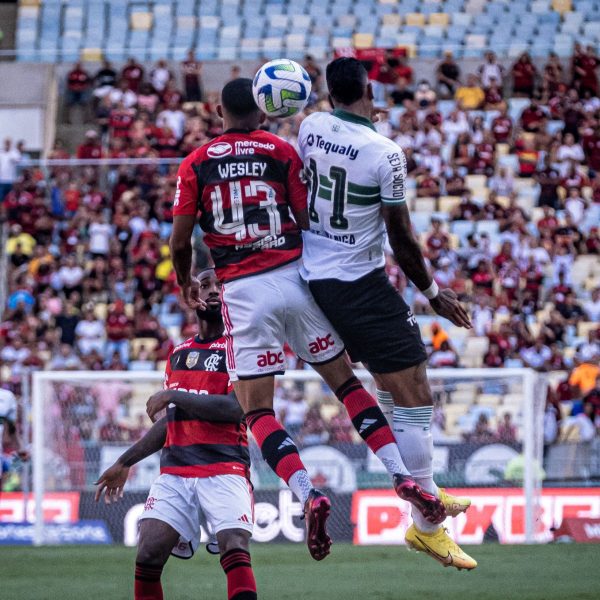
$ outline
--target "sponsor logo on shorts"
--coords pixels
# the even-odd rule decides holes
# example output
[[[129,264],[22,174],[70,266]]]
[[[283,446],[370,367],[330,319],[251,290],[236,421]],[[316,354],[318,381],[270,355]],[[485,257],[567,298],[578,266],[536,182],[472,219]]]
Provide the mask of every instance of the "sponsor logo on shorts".
[[[280,364],[284,364],[284,356],[283,352],[276,353],[268,351],[264,354],[257,355],[257,366],[262,367],[279,365]]]
[[[212,353],[204,362],[204,366],[207,371],[213,372],[218,370],[218,367],[221,361],[222,356],[216,353]]]
[[[146,502],[144,506],[144,511],[154,510],[154,505],[156,501],[156,497],[149,496],[146,501]]]
[[[224,142],[219,142],[214,144],[207,149],[207,153],[209,157],[216,158],[220,158],[228,155],[232,153],[232,147],[230,143]]]
[[[311,342],[309,345],[309,350],[311,354],[318,354],[319,352],[324,351],[331,347],[335,346],[335,342],[333,338],[331,332],[324,337],[317,337],[315,341]]]

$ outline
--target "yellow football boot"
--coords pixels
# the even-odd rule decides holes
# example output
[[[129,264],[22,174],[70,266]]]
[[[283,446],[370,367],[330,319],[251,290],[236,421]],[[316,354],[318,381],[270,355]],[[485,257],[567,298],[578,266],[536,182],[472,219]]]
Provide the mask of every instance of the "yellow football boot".
[[[419,531],[414,524],[408,528],[405,538],[407,545],[414,550],[426,553],[439,562],[445,567],[453,566],[460,570],[464,569],[471,570],[477,567],[477,562],[463,551],[450,537],[444,527],[440,527],[435,533],[427,533]]]
[[[455,517],[459,514],[467,511],[471,504],[470,498],[455,496],[448,494],[444,488],[438,488],[438,495],[439,499],[443,504],[446,510],[447,516]]]

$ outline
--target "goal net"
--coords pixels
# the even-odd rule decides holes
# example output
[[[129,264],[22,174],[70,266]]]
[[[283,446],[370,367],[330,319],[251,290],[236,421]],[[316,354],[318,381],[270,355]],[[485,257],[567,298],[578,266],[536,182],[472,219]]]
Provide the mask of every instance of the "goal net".
[[[503,542],[548,541],[553,525],[551,510],[542,510],[543,450],[543,418],[546,394],[543,377],[528,369],[435,369],[428,371],[435,401],[432,432],[435,440],[434,473],[437,484],[471,497],[474,503],[468,513],[446,523],[459,543],[479,543],[488,538]],[[159,453],[133,467],[122,502],[108,506],[94,501],[94,483],[102,471],[112,464],[128,446],[139,439],[151,425],[144,411],[147,398],[162,387],[162,372],[38,372],[33,375],[32,393],[33,457],[33,500],[30,518],[34,523],[34,543],[61,543],[61,530],[78,527],[82,539],[91,535],[92,541],[136,544],[137,520],[142,511],[149,487],[159,471]],[[401,544],[409,522],[409,507],[393,494],[388,475],[354,431],[345,410],[313,370],[291,371],[276,381],[275,411],[299,446],[303,460],[316,484],[330,493],[334,507],[330,522],[333,539],[361,544]],[[303,541],[302,507],[262,460],[257,446],[251,440],[252,478],[255,489],[256,511],[255,541]],[[358,374],[372,394],[376,392],[369,374],[361,370]]]

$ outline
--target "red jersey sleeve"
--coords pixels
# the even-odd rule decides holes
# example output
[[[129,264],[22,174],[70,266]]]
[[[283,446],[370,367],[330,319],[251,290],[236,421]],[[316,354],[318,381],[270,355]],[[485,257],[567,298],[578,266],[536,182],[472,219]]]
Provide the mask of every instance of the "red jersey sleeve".
[[[171,365],[171,361],[172,351],[170,351],[166,361],[163,388],[165,389],[169,389],[169,383],[172,373]]]
[[[177,179],[177,185],[173,205],[173,215],[178,216],[191,215],[196,216],[198,209],[198,204],[199,194],[197,178],[196,174],[192,168],[194,157],[197,157],[195,152],[184,160],[179,167]]]
[[[288,172],[287,188],[288,192],[288,201],[294,212],[299,212],[307,210],[307,188],[301,179],[303,164],[296,150],[289,144],[290,166]]]

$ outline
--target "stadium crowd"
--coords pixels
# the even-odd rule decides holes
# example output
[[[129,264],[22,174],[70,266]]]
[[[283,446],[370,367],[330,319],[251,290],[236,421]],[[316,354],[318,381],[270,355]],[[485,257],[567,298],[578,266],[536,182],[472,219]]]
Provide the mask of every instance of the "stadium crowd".
[[[488,367],[529,366],[540,371],[566,371],[566,379],[549,395],[549,412],[561,420],[560,402],[573,404],[572,418],[587,414],[596,433],[600,420],[600,106],[597,70],[600,62],[591,48],[576,48],[568,69],[553,55],[540,70],[525,53],[506,72],[490,52],[475,73],[464,73],[449,53],[439,64],[435,81],[419,80],[406,60],[390,54],[369,71],[382,110],[375,127],[402,147],[407,155],[412,214],[437,283],[451,288],[470,306],[474,327],[471,337],[485,340],[478,365]],[[216,111],[217,93],[203,89],[202,67],[191,52],[175,74],[160,60],[150,72],[131,58],[119,73],[107,61],[95,75],[78,62],[67,76],[66,119],[79,107],[91,124],[75,155],[87,162],[74,166],[59,139],[48,158],[60,161],[45,168],[32,167],[23,145],[6,140],[0,153],[0,216],[7,222],[8,298],[0,326],[0,383],[17,391],[24,369],[152,370],[160,367],[175,343],[195,332],[195,317],[181,305],[168,248],[178,159],[222,132]],[[417,315],[424,315],[431,368],[461,366],[470,338],[460,340],[432,320],[426,298],[409,286],[390,255],[387,274],[400,292],[406,293]],[[352,440],[346,415],[330,416],[325,422],[319,411],[300,402],[288,390],[280,417],[305,440]],[[321,69],[309,56],[304,63],[314,85],[311,101],[305,112],[329,108]],[[113,441],[135,438],[137,430],[127,433],[110,421],[116,414],[108,412],[92,434]],[[293,144],[304,114],[287,120],[267,122],[265,126]],[[486,438],[500,439],[510,434],[512,424],[502,421]],[[197,242],[198,266],[207,260],[202,241]],[[168,162],[127,163],[127,159],[173,159]],[[580,265],[589,266],[589,278],[574,277]],[[478,436],[488,425],[478,422],[471,436]],[[519,99],[520,113],[509,110],[513,98]],[[230,77],[240,76],[239,67],[233,66]],[[94,159],[114,159],[95,166]],[[525,186],[536,195],[523,197]]]

